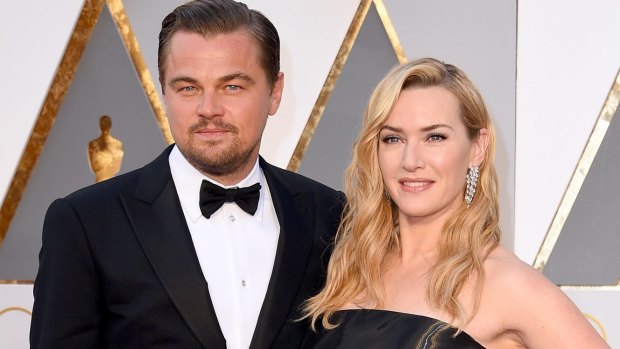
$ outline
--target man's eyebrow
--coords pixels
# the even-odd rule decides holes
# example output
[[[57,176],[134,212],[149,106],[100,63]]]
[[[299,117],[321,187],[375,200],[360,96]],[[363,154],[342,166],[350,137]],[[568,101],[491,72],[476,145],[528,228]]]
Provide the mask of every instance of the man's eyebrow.
[[[222,76],[222,77],[218,79],[222,82],[228,82],[234,80],[239,79],[251,84],[255,84],[255,80],[250,76],[244,73],[238,72],[239,73],[234,73]]]
[[[247,74],[243,73],[233,73],[222,76],[218,80],[222,83],[224,83],[239,79],[251,84],[255,84],[255,80]],[[178,83],[182,82],[192,84],[198,84],[198,80],[189,76],[182,75],[173,78],[166,84],[169,86],[173,86]]]
[[[175,77],[168,82],[168,86],[173,86],[178,83],[181,82],[183,82],[193,84],[197,84],[197,80],[191,77],[187,76],[178,76],[176,77]]]

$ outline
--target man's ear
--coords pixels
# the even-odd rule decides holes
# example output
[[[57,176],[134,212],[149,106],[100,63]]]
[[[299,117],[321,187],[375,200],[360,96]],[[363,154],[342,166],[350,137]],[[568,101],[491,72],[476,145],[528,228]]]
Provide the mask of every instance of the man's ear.
[[[277,111],[279,107],[281,100],[283,91],[284,83],[284,73],[279,71],[277,79],[273,85],[271,93],[271,97],[269,109],[269,115],[274,115]]]

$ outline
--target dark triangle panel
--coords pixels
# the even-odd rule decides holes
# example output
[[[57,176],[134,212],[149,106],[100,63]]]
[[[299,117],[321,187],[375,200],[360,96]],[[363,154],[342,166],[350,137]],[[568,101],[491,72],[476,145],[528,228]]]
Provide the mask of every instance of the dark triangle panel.
[[[616,285],[620,278],[620,114],[620,108],[617,108],[590,169],[555,245],[544,268],[544,274],[557,284],[564,285]]]
[[[338,80],[325,108],[322,118],[316,129],[311,142],[303,158],[298,172],[323,183],[336,189],[342,189],[344,170],[350,161],[353,144],[359,132],[364,111],[371,93],[374,88],[389,69],[398,63],[396,55],[377,12],[374,6],[370,7]]]
[[[157,125],[153,112],[141,86],[140,82],[108,10],[105,6],[82,57],[72,82],[50,132],[44,148],[35,166],[0,251],[0,279],[33,280],[38,267],[38,254],[41,244],[41,230],[46,209],[55,198],[62,197],[82,187],[95,183],[95,177],[90,170],[87,151],[89,142],[100,135],[99,117],[108,114],[112,120],[111,135],[123,143],[124,156],[119,174],[138,168],[147,163],[163,150],[165,143]]]

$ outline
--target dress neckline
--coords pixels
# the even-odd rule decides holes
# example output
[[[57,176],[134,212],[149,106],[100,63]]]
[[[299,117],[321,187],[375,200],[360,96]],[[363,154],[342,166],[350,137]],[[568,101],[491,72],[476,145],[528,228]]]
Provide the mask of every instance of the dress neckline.
[[[352,314],[359,313],[375,313],[392,314],[398,316],[417,318],[426,319],[439,323],[443,326],[447,326],[456,330],[456,328],[444,321],[431,317],[423,315],[413,313],[409,313],[392,310],[378,309],[356,308],[351,308],[349,309],[341,309],[336,311],[335,313],[340,313],[344,314],[348,313]],[[465,331],[460,331],[459,336],[467,337],[479,345],[484,348],[480,343]]]

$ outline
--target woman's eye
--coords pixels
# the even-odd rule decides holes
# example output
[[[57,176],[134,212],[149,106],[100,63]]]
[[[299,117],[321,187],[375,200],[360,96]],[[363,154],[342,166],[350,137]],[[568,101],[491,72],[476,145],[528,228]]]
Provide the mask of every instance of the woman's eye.
[[[394,143],[398,143],[400,140],[400,138],[396,136],[390,135],[382,138],[382,142],[385,143],[389,144]]]
[[[428,136],[427,139],[432,142],[438,142],[447,139],[447,138],[445,135],[437,133],[433,133]]]

